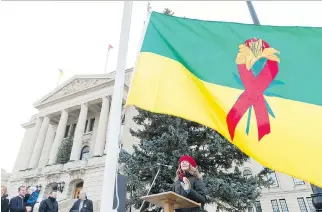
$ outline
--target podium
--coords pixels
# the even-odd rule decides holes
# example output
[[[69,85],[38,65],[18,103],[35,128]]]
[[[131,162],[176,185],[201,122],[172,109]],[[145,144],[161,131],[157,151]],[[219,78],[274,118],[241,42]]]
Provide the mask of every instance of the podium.
[[[141,199],[161,207],[164,208],[164,212],[174,212],[175,209],[184,208],[190,208],[199,207],[202,205],[199,203],[197,203],[189,199],[177,194],[173,192],[165,192],[163,193],[146,196],[141,197]]]

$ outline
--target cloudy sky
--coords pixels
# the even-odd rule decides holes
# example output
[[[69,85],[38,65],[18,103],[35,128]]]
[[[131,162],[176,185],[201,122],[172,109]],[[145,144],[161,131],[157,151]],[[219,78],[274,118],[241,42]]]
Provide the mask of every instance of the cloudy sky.
[[[109,44],[115,47],[111,52],[109,57],[107,72],[115,70],[117,55],[123,3],[110,1],[82,2],[2,2],[0,4],[0,63],[1,79],[0,83],[1,111],[0,133],[1,137],[0,167],[9,172],[12,170],[24,132],[21,124],[27,121],[31,115],[37,113],[32,104],[56,87],[58,76],[58,69],[63,69],[65,73],[61,81],[62,82],[77,74],[95,74],[104,73],[107,49]],[[261,23],[265,25],[310,26],[322,27],[322,1],[310,2],[306,1],[292,2],[266,1],[253,3]],[[231,1],[223,2],[216,1],[212,2],[199,2],[151,1],[152,10],[161,12],[166,7],[172,9],[177,16],[184,16],[197,19],[248,23],[252,22],[245,2],[235,2]],[[144,21],[146,17],[146,1],[138,1],[133,4],[131,31],[129,45],[127,67],[132,67],[135,61]]]

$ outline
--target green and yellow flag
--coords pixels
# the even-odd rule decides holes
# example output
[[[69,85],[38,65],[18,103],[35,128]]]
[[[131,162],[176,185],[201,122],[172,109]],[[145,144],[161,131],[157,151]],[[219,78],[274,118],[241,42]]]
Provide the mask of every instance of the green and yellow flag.
[[[248,155],[267,167],[296,177],[322,187],[322,32],[322,28],[263,26],[233,23],[194,20],[169,16],[153,12],[149,22],[129,93],[127,103],[152,112],[172,115],[200,123],[217,131]]]

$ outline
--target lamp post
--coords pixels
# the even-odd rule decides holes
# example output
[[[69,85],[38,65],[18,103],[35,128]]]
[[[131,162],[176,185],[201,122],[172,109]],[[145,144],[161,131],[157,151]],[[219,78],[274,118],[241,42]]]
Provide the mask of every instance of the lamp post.
[[[313,193],[312,195],[311,193],[312,201],[312,202],[315,208],[316,208],[316,212],[322,212],[322,188],[316,186],[312,184],[311,185]]]

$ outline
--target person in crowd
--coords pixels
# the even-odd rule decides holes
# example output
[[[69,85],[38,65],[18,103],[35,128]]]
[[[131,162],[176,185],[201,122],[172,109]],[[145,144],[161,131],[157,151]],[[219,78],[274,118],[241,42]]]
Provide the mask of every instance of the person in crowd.
[[[31,211],[33,211],[34,206],[36,203],[39,196],[40,190],[39,190],[35,187],[33,186],[29,188],[28,191],[29,195],[27,200],[26,201],[26,206],[30,206],[32,208]]]
[[[57,191],[54,190],[50,192],[48,198],[41,201],[39,208],[39,212],[58,212],[58,203],[56,199],[57,197]]]
[[[179,161],[178,168],[176,172],[176,178],[173,190],[176,193],[189,199],[201,204],[201,207],[188,208],[182,209],[176,209],[175,212],[198,212],[202,211],[206,200],[206,188],[201,175],[196,168],[197,164],[194,158],[190,156],[185,156],[180,157]]]
[[[26,206],[27,205],[27,201],[31,194],[31,186],[27,186],[26,189],[26,193],[24,197],[24,205]]]
[[[93,212],[93,205],[92,201],[88,199],[84,190],[81,190],[79,194],[79,199],[75,202],[74,203],[72,207],[69,212]]]
[[[20,186],[18,189],[18,196],[14,197],[11,199],[9,204],[10,212],[25,212],[26,210],[26,208],[24,202],[24,198],[26,194],[26,187],[24,186]]]
[[[9,212],[9,200],[7,192],[7,188],[5,186],[1,186],[1,212]]]

